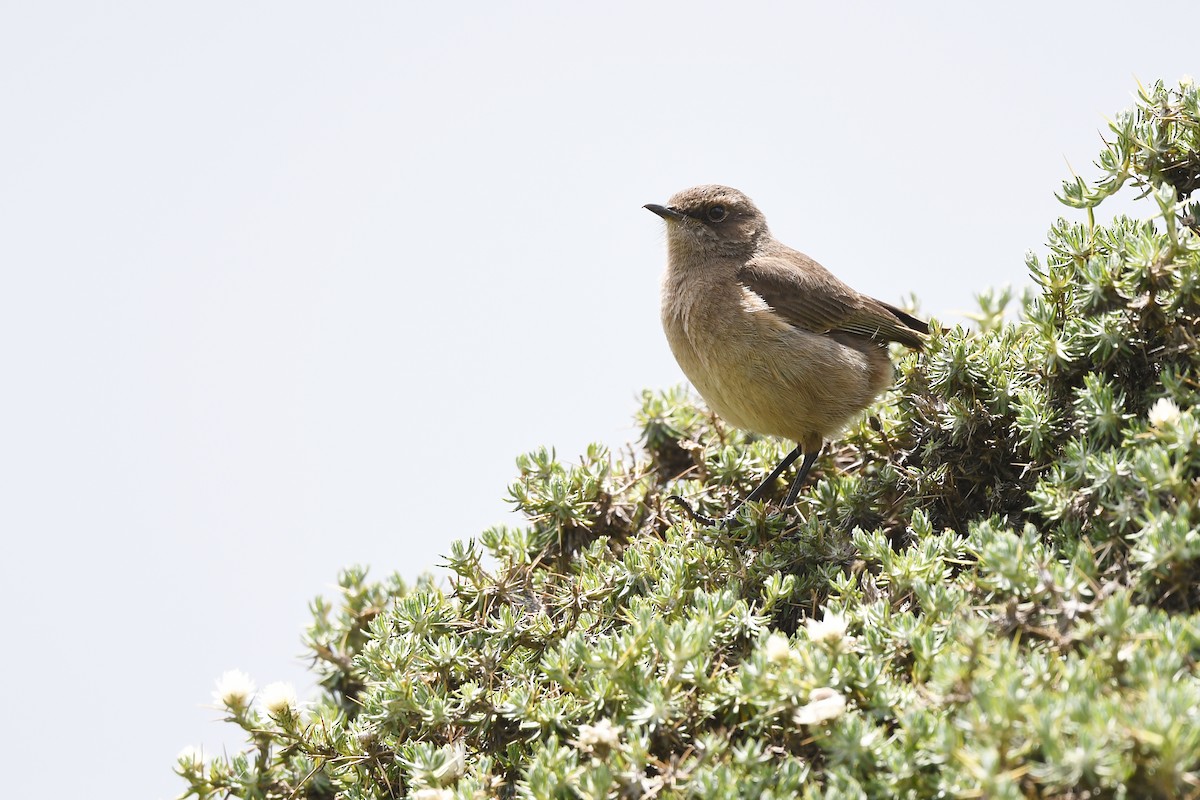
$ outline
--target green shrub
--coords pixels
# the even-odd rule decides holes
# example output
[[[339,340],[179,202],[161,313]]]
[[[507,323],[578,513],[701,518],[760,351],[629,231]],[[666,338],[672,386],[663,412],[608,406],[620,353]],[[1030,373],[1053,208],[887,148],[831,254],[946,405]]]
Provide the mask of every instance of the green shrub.
[[[1060,199],[1087,212],[1086,222],[1057,221],[1049,231],[1048,254],[1027,264],[1037,288],[1024,299],[1016,323],[1003,318],[1012,292],[981,294],[977,329],[935,332],[924,354],[899,355],[896,389],[822,458],[796,512],[780,516],[755,503],[727,530],[700,530],[664,501],[678,491],[719,514],[792,446],[727,429],[683,391],[645,394],[639,415],[645,453],[616,457],[597,445],[573,465],[544,450],[521,457],[511,495],[529,525],[495,528],[450,549],[448,583],[368,582],[362,569],[345,570],[337,602],[316,601],[307,639],[323,691],[307,706],[276,685],[255,696],[244,676],[228,675],[217,691],[231,721],[246,731],[249,749],[234,757],[181,756],[177,767],[193,797],[309,798],[904,797],[1183,797],[1200,793],[1200,418],[1194,408],[1200,389],[1200,208],[1187,197],[1200,183],[1200,112],[1196,87],[1158,84],[1112,124],[1097,182],[1069,181]],[[1149,217],[1096,225],[1091,209],[1122,188],[1139,193]]]

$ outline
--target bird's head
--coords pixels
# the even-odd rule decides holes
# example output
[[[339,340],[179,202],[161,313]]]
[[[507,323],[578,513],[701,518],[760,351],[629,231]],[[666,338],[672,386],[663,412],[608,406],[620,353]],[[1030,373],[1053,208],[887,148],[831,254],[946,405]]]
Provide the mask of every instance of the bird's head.
[[[746,195],[733,188],[717,185],[701,185],[678,192],[669,199],[666,205],[648,204],[644,207],[663,218],[667,225],[668,242],[672,252],[682,255],[739,256],[745,257],[754,252],[760,240],[769,235],[765,217]]]

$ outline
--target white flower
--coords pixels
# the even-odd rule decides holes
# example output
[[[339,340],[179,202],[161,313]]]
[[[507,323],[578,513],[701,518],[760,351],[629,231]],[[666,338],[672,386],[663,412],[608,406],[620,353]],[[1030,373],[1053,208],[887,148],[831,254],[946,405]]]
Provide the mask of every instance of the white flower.
[[[249,705],[256,688],[252,679],[245,673],[239,670],[230,670],[223,673],[216,686],[213,696],[222,706],[235,713],[245,710]]]
[[[1194,83],[1194,79],[1192,75],[1188,74],[1183,74],[1179,80],[1180,88],[1190,88]]]
[[[830,641],[837,642],[844,638],[847,630],[847,621],[843,615],[827,610],[822,620],[817,620],[810,618],[806,619],[806,629],[810,640],[816,642]]]
[[[846,710],[846,698],[835,690],[828,687],[820,687],[812,691],[809,696],[809,702],[797,710],[794,717],[796,723],[803,725],[812,725],[833,719],[839,716]]]
[[[1148,420],[1153,427],[1160,428],[1175,424],[1181,418],[1181,412],[1179,408],[1171,399],[1164,397],[1156,401],[1148,411]]]
[[[295,689],[290,683],[282,682],[274,682],[264,687],[259,698],[260,703],[270,717],[279,717],[296,711],[298,706]]]
[[[583,724],[579,726],[577,741],[581,748],[590,751],[599,746],[610,749],[616,747],[619,742],[620,735],[623,731],[622,727],[613,725],[609,719],[602,719],[594,725]]]
[[[788,637],[781,633],[775,632],[770,635],[766,642],[766,656],[768,661],[774,663],[780,663],[788,661],[791,658],[792,654]]]
[[[443,788],[423,788],[414,792],[412,796],[414,800],[453,800],[454,796],[453,791]]]
[[[462,776],[466,769],[465,754],[465,746],[461,741],[452,745],[450,744],[443,745],[441,749],[444,759],[443,764],[434,771],[434,777],[442,784],[452,783]]]

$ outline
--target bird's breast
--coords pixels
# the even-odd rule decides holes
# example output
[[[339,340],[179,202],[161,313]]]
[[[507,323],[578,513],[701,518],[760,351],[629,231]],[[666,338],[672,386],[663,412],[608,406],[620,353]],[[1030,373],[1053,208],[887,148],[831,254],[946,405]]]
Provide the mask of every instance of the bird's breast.
[[[808,444],[834,434],[888,385],[892,366],[884,349],[877,347],[856,348],[821,333],[799,330],[777,314],[761,296],[736,281],[690,285],[668,276],[663,285],[662,318],[667,340],[681,368],[711,408],[732,425],[760,433],[781,436]]]

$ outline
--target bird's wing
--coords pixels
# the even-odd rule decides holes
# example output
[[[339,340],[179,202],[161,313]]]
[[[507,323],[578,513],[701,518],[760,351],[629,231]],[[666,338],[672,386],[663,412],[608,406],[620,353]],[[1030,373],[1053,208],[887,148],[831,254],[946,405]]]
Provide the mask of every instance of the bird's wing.
[[[923,343],[920,334],[929,333],[925,323],[890,305],[856,292],[807,256],[791,250],[787,255],[764,255],[753,258],[738,271],[739,281],[760,296],[773,309],[793,326],[817,333],[848,333],[886,342],[894,341],[919,350]]]

